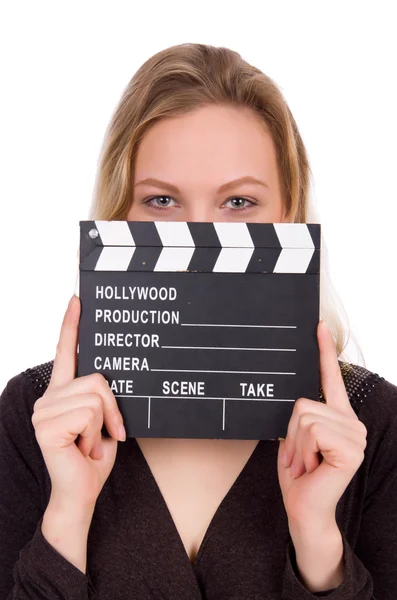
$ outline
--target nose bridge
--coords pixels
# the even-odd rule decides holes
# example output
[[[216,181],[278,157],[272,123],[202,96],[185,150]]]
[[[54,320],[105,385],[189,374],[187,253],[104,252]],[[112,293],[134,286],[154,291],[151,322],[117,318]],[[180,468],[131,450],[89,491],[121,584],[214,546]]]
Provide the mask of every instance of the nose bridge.
[[[216,219],[215,210],[215,206],[209,201],[202,197],[192,198],[192,201],[188,204],[184,213],[184,218],[186,221],[197,222],[211,222]]]

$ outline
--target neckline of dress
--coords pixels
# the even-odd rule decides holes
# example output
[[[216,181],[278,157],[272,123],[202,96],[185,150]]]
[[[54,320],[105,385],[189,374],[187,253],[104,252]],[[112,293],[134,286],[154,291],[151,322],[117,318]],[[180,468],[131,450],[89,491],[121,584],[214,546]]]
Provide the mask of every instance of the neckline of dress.
[[[143,467],[158,497],[164,515],[173,530],[175,539],[178,545],[182,550],[188,564],[192,572],[202,559],[205,547],[212,533],[216,527],[221,515],[224,510],[226,505],[236,492],[237,489],[245,478],[255,462],[257,456],[263,445],[263,440],[259,440],[251,454],[229,489],[219,504],[211,519],[203,537],[193,563],[191,562],[173,518],[159,486],[139,445],[135,438],[131,438]]]

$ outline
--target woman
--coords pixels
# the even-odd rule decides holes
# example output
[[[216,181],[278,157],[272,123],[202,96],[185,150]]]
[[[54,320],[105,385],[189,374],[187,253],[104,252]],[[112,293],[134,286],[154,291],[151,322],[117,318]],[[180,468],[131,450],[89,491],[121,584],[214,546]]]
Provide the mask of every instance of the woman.
[[[0,515],[2,531],[0,553],[0,599],[133,599],[275,599],[296,600],[327,596],[333,600],[392,599],[397,593],[397,387],[363,367],[339,361],[346,343],[341,319],[331,301],[330,286],[323,272],[321,302],[322,321],[318,327],[322,388],[318,398],[296,400],[285,440],[126,439],[116,401],[102,374],[76,378],[77,329],[80,313],[80,300],[74,295],[66,311],[54,360],[27,370],[9,380],[0,400]],[[138,70],[125,90],[106,134],[90,219],[273,222],[309,222],[309,161],[293,117],[275,83],[231,50],[198,44],[182,44],[157,53]],[[101,424],[105,423],[111,438],[101,439]]]

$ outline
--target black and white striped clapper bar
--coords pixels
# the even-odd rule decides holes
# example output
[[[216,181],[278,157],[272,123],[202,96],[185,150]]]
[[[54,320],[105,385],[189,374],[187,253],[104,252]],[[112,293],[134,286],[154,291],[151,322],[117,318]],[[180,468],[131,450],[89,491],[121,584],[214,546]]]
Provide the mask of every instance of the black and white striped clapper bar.
[[[317,400],[319,389],[319,356],[316,331],[319,319],[320,257],[320,224],[280,223],[140,221],[92,221],[80,221],[80,298],[82,307],[79,328],[78,376],[99,372],[105,377],[117,400],[129,437],[275,439],[285,436],[295,401],[300,397]]]

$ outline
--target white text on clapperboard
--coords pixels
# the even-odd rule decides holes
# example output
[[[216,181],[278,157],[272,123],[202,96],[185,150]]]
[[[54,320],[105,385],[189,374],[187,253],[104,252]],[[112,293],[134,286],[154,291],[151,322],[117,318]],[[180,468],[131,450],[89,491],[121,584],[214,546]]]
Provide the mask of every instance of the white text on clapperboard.
[[[180,325],[180,310],[120,309],[113,309],[97,307],[95,311],[95,323],[110,323],[164,325],[176,326]],[[137,301],[156,301],[173,302],[177,299],[178,293],[176,287],[154,287],[109,286],[96,285],[96,301],[119,300],[132,302]],[[139,348],[161,348],[160,335],[152,333],[135,333],[134,332],[117,333],[111,332],[103,333],[95,332],[95,346],[105,348],[116,347]],[[94,368],[98,371],[106,370],[121,371],[151,371],[147,359],[134,356],[95,356],[94,361]],[[162,392],[164,396],[206,396],[205,381],[186,381],[175,379],[171,381],[165,379],[162,383]],[[252,383],[240,382],[241,397],[274,398],[274,383]],[[134,394],[134,379],[114,379],[110,385],[112,391],[116,394]]]

